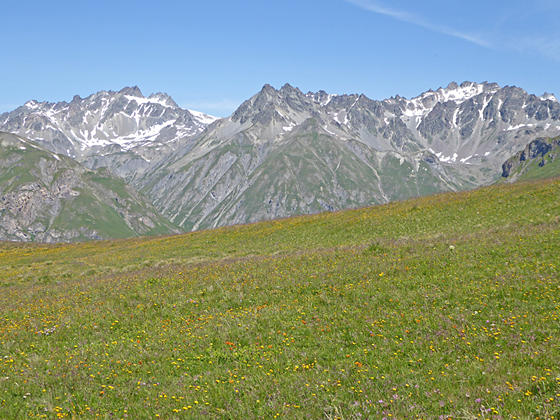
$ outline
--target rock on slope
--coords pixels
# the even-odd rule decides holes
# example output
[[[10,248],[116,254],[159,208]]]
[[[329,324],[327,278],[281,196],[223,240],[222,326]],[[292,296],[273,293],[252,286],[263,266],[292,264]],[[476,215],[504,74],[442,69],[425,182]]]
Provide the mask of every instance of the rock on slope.
[[[25,138],[0,131],[0,239],[47,242],[126,237],[153,234],[165,234],[177,232],[177,229],[157,212],[152,205],[125,184],[123,180],[116,178],[105,171],[90,171],[69,157],[45,150]]]

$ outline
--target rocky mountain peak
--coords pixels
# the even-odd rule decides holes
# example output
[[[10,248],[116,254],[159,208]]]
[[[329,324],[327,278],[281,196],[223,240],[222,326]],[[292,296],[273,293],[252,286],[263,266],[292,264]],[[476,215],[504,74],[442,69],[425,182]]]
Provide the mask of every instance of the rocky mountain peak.
[[[265,84],[261,90],[253,97],[257,101],[262,101],[275,100],[285,98],[289,96],[306,96],[296,87],[294,87],[288,83],[286,83],[279,89],[275,89],[271,84]]]
[[[268,124],[273,120],[285,123],[292,123],[293,114],[310,112],[313,104],[309,97],[303,94],[300,89],[294,87],[287,83],[278,90],[268,84],[264,85],[261,91],[245,102],[233,113],[231,119],[243,124],[249,121],[253,123]]]
[[[30,100],[24,103],[23,108],[29,109],[33,109],[37,107],[39,103],[37,102],[39,101],[32,99],[34,100]]]
[[[449,90],[458,89],[459,87],[459,86],[456,82],[452,81],[454,82],[449,83],[446,89]]]
[[[263,95],[273,95],[277,93],[277,90],[271,85],[267,83],[268,84],[263,85],[263,86],[260,91],[257,95],[258,96],[262,94]]]
[[[164,105],[172,107],[179,107],[179,105],[174,101],[172,97],[165,93],[159,92],[151,94],[148,98],[149,100],[153,100],[154,102],[158,102]]]
[[[438,89],[436,92],[439,101],[444,102],[448,101],[461,102],[465,101],[484,92],[485,88],[483,84],[466,81],[458,85],[454,82],[450,83],[447,88],[443,89],[443,88]]]
[[[34,140],[47,150],[74,158],[92,168],[108,167],[117,175],[127,177],[145,168],[154,157],[160,157],[175,143],[192,137],[203,131],[215,118],[205,114],[180,108],[170,96],[160,92],[144,97],[138,86],[124,87],[119,91],[100,91],[83,98],[76,94],[70,102],[55,103],[32,101],[26,102],[25,106],[4,114],[0,120],[0,129]],[[126,152],[126,156],[120,153]]]
[[[295,94],[296,95],[301,95],[302,93],[299,88],[294,87],[288,83],[285,83],[281,88],[279,92],[285,95]]]
[[[558,102],[558,100],[555,95],[551,93],[545,92],[540,98],[543,100],[549,100],[554,102]]]
[[[118,92],[119,93],[125,95],[133,96],[142,98],[144,97],[139,87],[137,86],[134,86],[130,87],[125,87]]]

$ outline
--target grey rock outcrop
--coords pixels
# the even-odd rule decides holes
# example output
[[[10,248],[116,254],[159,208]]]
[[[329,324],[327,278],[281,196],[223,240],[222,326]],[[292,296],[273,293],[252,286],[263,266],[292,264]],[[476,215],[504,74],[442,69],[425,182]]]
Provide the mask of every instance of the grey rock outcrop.
[[[539,167],[543,167],[549,161],[554,161],[558,159],[558,152],[560,152],[560,137],[550,139],[544,138],[539,138],[529,143],[526,147],[504,162],[502,166],[502,177],[514,180],[518,178],[524,174],[533,161],[537,161]],[[560,171],[555,174],[560,176]]]

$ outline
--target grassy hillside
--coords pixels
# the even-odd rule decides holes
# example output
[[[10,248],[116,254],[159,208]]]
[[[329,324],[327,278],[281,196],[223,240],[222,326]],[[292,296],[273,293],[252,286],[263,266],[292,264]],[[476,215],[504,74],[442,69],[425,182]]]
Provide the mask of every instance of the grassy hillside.
[[[560,147],[556,147],[555,151],[547,154],[540,160],[531,160],[524,169],[523,173],[519,177],[520,180],[534,180],[548,178],[560,175],[560,159],[558,159],[558,152],[560,151]]]
[[[504,174],[508,181],[529,181],[550,178],[560,176],[560,163],[558,158],[560,151],[560,137],[546,139],[542,138],[537,139],[527,145],[524,150],[520,151],[505,162],[503,166]]]
[[[0,238],[7,240],[22,240],[44,242],[75,241],[104,238],[121,238],[145,235],[169,234],[180,230],[164,218],[145,198],[139,195],[123,181],[103,169],[90,171],[71,158],[53,153],[24,138],[13,134],[0,132]]]
[[[168,418],[208,416],[212,418],[440,418],[559,418],[560,410],[560,180],[502,185],[463,193],[439,195],[364,209],[295,218],[168,237],[59,245],[3,244],[0,250],[0,418],[49,417]]]

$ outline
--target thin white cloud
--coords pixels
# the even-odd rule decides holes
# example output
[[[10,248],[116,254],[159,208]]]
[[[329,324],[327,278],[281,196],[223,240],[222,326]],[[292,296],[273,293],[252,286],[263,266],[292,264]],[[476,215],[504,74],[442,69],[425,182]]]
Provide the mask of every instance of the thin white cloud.
[[[397,20],[415,25],[429,30],[435,32],[450,36],[487,48],[491,48],[492,46],[490,42],[477,35],[464,32],[442,25],[432,23],[421,17],[404,11],[386,7],[376,2],[369,0],[345,0],[345,1],[363,9],[371,12],[391,17]]]
[[[547,58],[560,62],[560,38],[553,38],[542,36],[527,36],[519,39],[510,45],[512,49],[525,53],[536,52]]]

